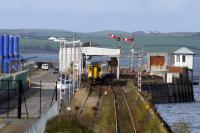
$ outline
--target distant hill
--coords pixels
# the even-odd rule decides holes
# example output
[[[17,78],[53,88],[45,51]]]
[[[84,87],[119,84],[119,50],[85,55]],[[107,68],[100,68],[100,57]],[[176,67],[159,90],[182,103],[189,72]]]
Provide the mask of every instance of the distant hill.
[[[38,38],[38,37],[41,38],[48,38],[50,36],[63,37],[67,36],[71,36],[75,33],[74,32],[61,30],[41,29],[0,29],[0,34],[14,34],[14,35],[16,34],[21,36],[21,37]]]
[[[200,32],[192,34],[192,37],[196,39],[200,39]]]
[[[92,32],[88,33],[91,34],[101,36],[105,36],[109,34],[110,33],[118,35],[128,35],[132,33],[122,31],[112,30],[105,30],[103,31]]]
[[[58,37],[64,37],[68,39],[68,40],[72,40],[74,34],[76,33],[76,38],[79,39],[84,42],[92,42],[99,46],[103,47],[114,48],[118,48],[120,44],[121,45],[124,51],[130,51],[131,46],[124,42],[123,41],[120,43],[115,40],[112,39],[107,36],[108,33],[112,33],[117,35],[121,35],[123,37],[134,34],[135,36],[135,45],[138,47],[143,47],[145,51],[154,52],[171,52],[174,50],[183,46],[185,46],[193,50],[198,53],[200,53],[200,32],[176,32],[170,33],[150,32],[138,31],[132,32],[128,32],[112,30],[108,30],[93,32],[86,33],[61,30],[35,29],[1,29],[0,34],[16,34],[21,36],[20,49],[22,51],[32,50],[34,52],[43,51],[56,52],[60,48],[59,47],[58,43],[50,41],[47,39],[51,36]]]

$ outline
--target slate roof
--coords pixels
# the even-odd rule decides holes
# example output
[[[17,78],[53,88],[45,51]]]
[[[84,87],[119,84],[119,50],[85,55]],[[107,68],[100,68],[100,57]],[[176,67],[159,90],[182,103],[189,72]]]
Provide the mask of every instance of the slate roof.
[[[183,47],[173,52],[173,54],[185,54],[194,55],[195,53],[187,48],[185,47]]]

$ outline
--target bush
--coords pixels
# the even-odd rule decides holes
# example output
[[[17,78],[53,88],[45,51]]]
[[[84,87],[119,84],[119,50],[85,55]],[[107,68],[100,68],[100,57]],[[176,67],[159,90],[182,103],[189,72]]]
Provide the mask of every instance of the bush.
[[[184,121],[179,121],[181,122],[175,123],[172,127],[172,129],[174,133],[191,133],[191,129],[190,124]]]

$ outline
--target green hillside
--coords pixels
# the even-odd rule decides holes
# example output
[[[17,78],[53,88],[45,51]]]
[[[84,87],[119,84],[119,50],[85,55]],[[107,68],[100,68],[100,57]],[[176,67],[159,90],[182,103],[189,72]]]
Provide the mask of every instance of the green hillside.
[[[143,47],[145,51],[154,52],[171,52],[180,47],[185,46],[193,50],[199,54],[200,52],[200,33],[187,32],[161,33],[146,33],[142,31],[134,32],[130,33],[121,31],[117,31],[110,30],[106,31],[103,31],[87,33],[82,33],[80,32],[76,33],[76,38],[79,39],[84,42],[87,42],[91,41],[97,44],[102,47],[114,48],[118,48],[120,44],[120,43],[116,41],[111,39],[107,36],[109,32],[117,35],[121,35],[122,37],[126,37],[133,34],[135,35],[135,45],[138,47]],[[64,37],[68,39],[68,40],[72,40],[74,33],[74,32],[67,31],[61,30],[54,30],[32,29],[17,29],[13,30],[9,29],[11,30],[0,30],[1,35],[2,34],[6,33],[7,34],[16,34],[21,36],[20,49],[22,51],[30,50],[34,52],[43,51],[56,52],[59,48],[59,47],[58,43],[47,41],[50,36],[60,37]],[[131,46],[123,42],[121,42],[121,46],[126,50],[130,49]]]

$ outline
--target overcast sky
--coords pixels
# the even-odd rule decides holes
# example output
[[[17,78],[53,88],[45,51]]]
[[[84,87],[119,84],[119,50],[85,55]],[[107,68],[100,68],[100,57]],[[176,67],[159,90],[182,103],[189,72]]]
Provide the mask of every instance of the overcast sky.
[[[141,30],[146,31],[175,32],[180,31],[200,31],[200,0],[1,0],[0,7],[0,29],[25,28],[50,29],[60,29],[74,31],[87,32],[112,29],[115,30],[130,31],[128,32]]]

